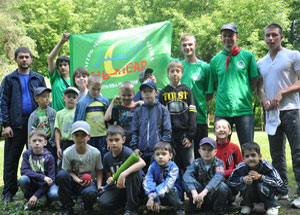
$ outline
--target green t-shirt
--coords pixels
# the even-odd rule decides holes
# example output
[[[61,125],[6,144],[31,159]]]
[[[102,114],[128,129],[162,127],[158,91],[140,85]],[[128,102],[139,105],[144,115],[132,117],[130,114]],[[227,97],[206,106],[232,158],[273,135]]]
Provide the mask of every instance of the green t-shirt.
[[[242,49],[239,54],[235,56],[231,56],[228,71],[226,71],[226,59],[229,54],[229,52],[225,49],[214,57],[213,57],[210,63],[212,75],[214,83],[218,84],[216,95],[216,108],[215,115],[221,117],[230,117],[241,116],[245,115],[252,114],[252,92],[250,83],[250,79],[258,77],[258,73],[255,56],[251,52]]]
[[[75,112],[76,108],[72,109],[69,109],[65,108],[57,112],[55,120],[54,128],[59,129],[61,133],[61,140],[72,140],[71,129],[74,119]]]
[[[44,110],[42,110],[38,108],[37,111],[38,122],[35,128],[38,128],[44,130],[44,131],[48,138],[49,137],[51,136],[51,132],[49,118],[48,118],[46,113],[46,109]]]
[[[58,73],[57,68],[55,68],[53,72],[52,76],[50,76],[50,80],[52,91],[52,108],[58,111],[62,110],[65,106],[65,105],[62,99],[64,95],[63,91],[67,88],[62,78]],[[71,82],[70,77],[69,79],[65,79],[65,80],[71,87]]]
[[[184,59],[182,62],[184,66],[184,71],[183,75],[181,79],[181,83],[182,83],[189,87],[192,91],[195,101],[197,112],[197,124],[207,124],[207,113],[206,94],[212,94],[214,89],[213,88],[213,84],[212,80],[210,76],[211,73],[209,64],[201,60],[194,64],[187,63]]]
[[[86,112],[85,120],[88,124],[89,123],[91,129],[90,134],[91,137],[95,137],[106,136],[106,129],[104,117],[105,113],[105,107],[102,103],[98,101],[94,101],[87,107]]]

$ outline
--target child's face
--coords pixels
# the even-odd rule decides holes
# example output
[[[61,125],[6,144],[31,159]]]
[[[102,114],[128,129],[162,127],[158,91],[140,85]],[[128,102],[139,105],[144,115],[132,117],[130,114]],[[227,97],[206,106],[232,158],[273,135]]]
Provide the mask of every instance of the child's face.
[[[36,102],[37,102],[40,109],[46,109],[49,104],[50,100],[50,93],[46,91],[44,92],[38,96],[36,97],[35,98]]]
[[[143,87],[141,92],[145,102],[149,104],[154,104],[155,100],[156,92],[157,94],[156,90],[146,86],[144,87]]]
[[[90,135],[87,134],[83,131],[78,131],[72,134],[72,138],[75,144],[79,146],[83,146],[87,144],[88,140],[90,139]]]
[[[168,150],[162,149],[158,149],[156,150],[155,150],[154,154],[154,158],[158,164],[159,166],[163,166],[167,165],[170,160],[171,160],[173,156],[172,153],[171,154]]]
[[[199,154],[200,154],[205,163],[211,163],[214,158],[216,154],[216,150],[209,144],[205,144],[201,146],[200,146],[199,150]]]
[[[217,140],[220,139],[227,139],[228,137],[231,133],[231,129],[229,127],[229,123],[227,121],[223,120],[220,120],[216,122],[215,129],[215,134],[217,138]]]
[[[88,76],[80,74],[76,76],[75,77],[75,84],[81,89],[85,89],[87,88]]]
[[[260,159],[261,159],[261,155],[260,155],[254,150],[245,150],[243,156],[243,158],[246,164],[252,169],[256,169],[258,167]]]
[[[30,138],[30,146],[31,146],[34,153],[35,154],[42,154],[43,152],[43,148],[47,145],[47,141],[43,136],[39,136],[35,134]]]
[[[89,93],[92,97],[96,99],[100,93],[101,89],[101,83],[93,83],[89,85],[88,84],[88,89]]]
[[[123,103],[124,104],[127,106],[128,106],[132,103],[134,95],[134,89],[127,89],[121,88],[120,91],[120,96]]]
[[[57,68],[60,75],[64,77],[69,76],[70,68],[68,62],[64,61],[62,61],[58,63],[58,68]]]
[[[170,80],[171,84],[171,85],[176,86],[180,83],[181,78],[183,74],[182,69],[176,66],[172,67],[171,67],[168,72],[168,76]]]
[[[116,153],[120,153],[122,149],[123,145],[123,144],[125,141],[125,137],[122,137],[121,134],[114,134],[112,135],[108,135],[107,138],[106,137],[108,147],[112,152]]]
[[[195,40],[193,37],[188,37],[184,39],[181,43],[181,50],[185,57],[187,56],[191,56],[195,55],[195,51],[197,47]]]
[[[64,94],[63,101],[65,102],[67,110],[68,109],[74,109],[76,107],[78,100],[78,95],[76,93],[71,92],[67,93],[65,96]]]

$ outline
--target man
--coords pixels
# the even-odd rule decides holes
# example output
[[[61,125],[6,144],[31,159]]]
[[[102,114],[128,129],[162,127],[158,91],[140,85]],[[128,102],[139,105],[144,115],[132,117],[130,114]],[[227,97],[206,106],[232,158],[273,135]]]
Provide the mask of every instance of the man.
[[[282,34],[282,28],[277,24],[271,24],[266,27],[264,39],[268,47],[269,51],[267,55],[258,62],[258,65],[260,76],[258,87],[258,94],[266,111],[267,121],[266,129],[269,134],[268,136],[273,166],[277,169],[284,183],[283,187],[278,192],[278,197],[282,199],[288,199],[288,179],[285,152],[285,134],[288,139],[291,149],[294,175],[298,186],[297,193],[299,197],[292,202],[295,207],[300,208],[300,123],[300,117],[299,113],[300,103],[299,99],[300,83],[300,55],[299,51],[291,50],[282,47],[281,43],[284,38]],[[268,129],[269,123],[274,128],[273,131]],[[272,118],[275,119],[275,123],[271,122]]]
[[[37,109],[37,105],[34,99],[34,89],[41,86],[46,87],[44,77],[30,70],[30,65],[32,62],[32,53],[26,48],[22,47],[15,50],[15,60],[19,68],[7,76],[5,76],[2,82],[1,107],[2,123],[3,123],[5,139],[4,154],[4,178],[3,201],[12,201],[18,189],[17,182],[17,172],[19,160],[24,147],[28,139],[27,136],[27,129],[28,119],[33,110]]]
[[[216,90],[216,101],[215,120],[222,118],[226,119],[230,123],[231,127],[235,124],[240,145],[247,142],[252,142],[254,137],[254,118],[252,110],[252,93],[256,88],[258,74],[257,69],[256,60],[253,54],[247,50],[241,49],[236,45],[238,38],[238,33],[236,25],[232,24],[224,24],[221,29],[221,39],[224,45],[224,50],[212,58],[210,65],[214,83]]]
[[[213,84],[212,80],[210,76],[210,66],[206,62],[199,60],[196,56],[196,50],[198,46],[196,42],[196,39],[193,34],[183,34],[180,40],[181,50],[185,58],[182,62],[184,66],[184,72],[182,77],[181,82],[187,86],[191,89],[194,97],[197,111],[197,126],[196,135],[194,139],[194,151],[195,159],[200,157],[198,150],[199,146],[199,143],[201,139],[208,136],[207,113],[207,109],[206,100],[212,99],[211,95],[213,94]]]

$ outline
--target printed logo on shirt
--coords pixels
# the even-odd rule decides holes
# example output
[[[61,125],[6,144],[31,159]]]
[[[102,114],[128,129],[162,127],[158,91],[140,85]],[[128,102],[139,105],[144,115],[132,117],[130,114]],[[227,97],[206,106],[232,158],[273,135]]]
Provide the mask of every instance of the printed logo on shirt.
[[[192,76],[192,78],[195,82],[196,81],[200,80],[201,76],[200,71],[198,73],[194,73]]]
[[[244,69],[246,66],[243,60],[241,60],[237,62],[237,67],[240,69]]]

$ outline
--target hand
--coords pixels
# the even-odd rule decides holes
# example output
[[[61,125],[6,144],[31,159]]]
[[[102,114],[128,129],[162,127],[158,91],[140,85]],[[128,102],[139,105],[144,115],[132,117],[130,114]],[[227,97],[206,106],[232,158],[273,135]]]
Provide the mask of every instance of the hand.
[[[57,148],[57,157],[60,159],[62,159],[62,152],[61,148]]]
[[[123,173],[125,172],[122,172],[119,176],[118,180],[117,181],[117,187],[121,189],[122,189],[126,187],[125,183],[126,179],[126,177]]]
[[[249,174],[253,180],[257,180],[261,179],[262,175],[257,172],[253,170],[252,169],[249,173]]]
[[[272,104],[273,106],[278,109],[279,107],[279,105],[282,99],[282,94],[280,90],[274,98],[273,97]]]
[[[121,98],[120,96],[115,96],[112,101],[114,105],[116,102],[118,102],[122,99]]]
[[[267,100],[263,102],[263,104],[265,111],[268,111],[274,108],[274,106],[272,105],[270,100]]]
[[[138,149],[135,149],[134,152],[135,153],[140,156],[142,156],[142,152]]]
[[[150,197],[149,198],[146,205],[147,209],[153,211],[154,209],[154,198]]]
[[[47,186],[51,186],[53,184],[53,180],[49,177],[45,176],[44,179],[44,181],[49,185]]]
[[[101,193],[103,193],[105,191],[103,186],[99,186],[101,187],[98,187],[98,191]]]
[[[154,203],[153,210],[154,212],[159,213],[160,209],[160,206],[156,200]]]
[[[252,184],[253,182],[253,180],[251,176],[249,175],[245,176],[243,178],[244,183],[248,185]]]
[[[192,146],[192,142],[187,138],[184,138],[182,142],[182,143],[184,147],[184,148],[188,148]]]
[[[93,181],[84,180],[80,180],[80,185],[84,187],[85,187],[89,186],[92,182]]]
[[[193,192],[192,191],[193,204],[195,204],[197,208],[201,208],[202,202],[200,202],[198,197],[199,195],[197,192],[197,191]]]
[[[69,33],[63,33],[62,38],[63,43],[64,42],[68,41],[71,34]]]
[[[138,107],[143,105],[144,103],[144,101],[142,100],[140,101],[135,102],[135,106]]]
[[[35,195],[31,196],[31,197],[28,202],[28,205],[31,206],[35,206],[37,201],[37,197]]]
[[[5,137],[11,138],[15,135],[13,135],[13,131],[11,127],[9,126],[4,128],[4,133]]]
[[[109,177],[106,182],[109,186],[113,185],[114,183],[114,181],[112,177]]]

